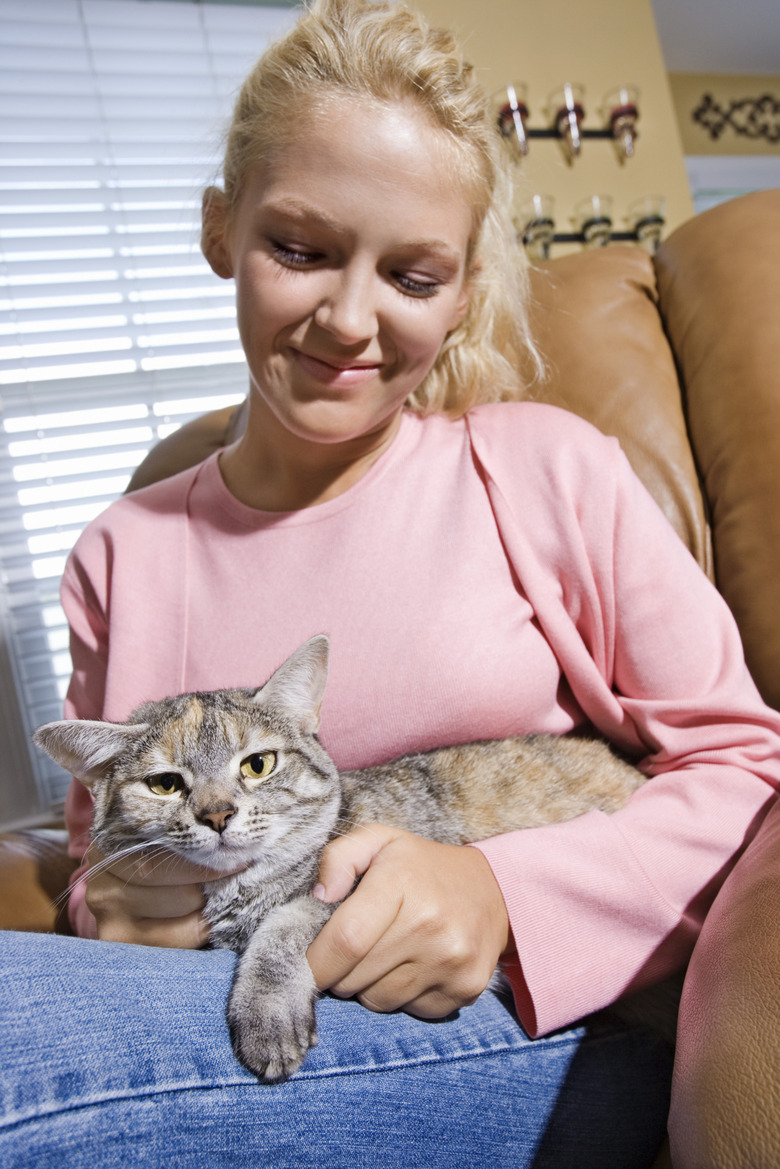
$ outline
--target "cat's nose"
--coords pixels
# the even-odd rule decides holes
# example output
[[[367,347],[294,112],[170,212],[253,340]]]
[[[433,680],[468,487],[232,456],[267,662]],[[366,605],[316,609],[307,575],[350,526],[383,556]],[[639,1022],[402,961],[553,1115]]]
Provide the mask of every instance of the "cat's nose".
[[[235,815],[237,808],[232,803],[224,802],[213,806],[205,808],[196,813],[196,818],[201,822],[207,825],[215,831],[221,834],[225,829],[229,820]]]

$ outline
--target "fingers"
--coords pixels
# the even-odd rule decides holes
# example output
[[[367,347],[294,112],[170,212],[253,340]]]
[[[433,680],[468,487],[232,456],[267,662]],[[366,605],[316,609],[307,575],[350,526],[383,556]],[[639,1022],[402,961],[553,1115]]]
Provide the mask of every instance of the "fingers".
[[[97,922],[98,937],[104,940],[178,948],[200,948],[208,939],[208,929],[201,912],[204,902],[203,877],[214,877],[212,871],[157,849],[124,857],[116,861],[104,857],[93,844],[86,856],[91,866],[87,874],[86,903]]]
[[[349,902],[349,908],[341,905],[308,950],[308,958],[319,987],[348,998],[360,989],[353,980],[344,981],[390,930],[402,903],[399,887],[390,880],[385,886],[378,869],[370,880],[365,878]],[[392,841],[404,835],[400,830],[381,824],[371,824],[362,826],[330,843],[322,852],[319,869],[319,883],[313,894],[325,902],[343,900],[352,890],[357,878],[367,873],[372,864]]]
[[[476,1001],[488,983],[482,985],[472,993],[456,992],[443,985],[429,988],[423,983],[417,982],[415,986],[399,984],[388,978],[367,989],[355,997],[367,1009],[380,1013],[388,1013],[399,1010],[421,1019],[433,1020],[443,1018]]]
[[[458,919],[436,889],[424,890],[418,878],[411,888],[404,883],[386,889],[384,875],[370,870],[353,896],[338,909],[328,924],[329,934],[323,940],[328,948],[315,978],[327,971],[331,979],[326,988],[339,998],[357,997],[366,1008],[381,1012],[402,1009],[419,1017],[438,1018],[475,1001],[490,979],[499,956],[489,951],[483,955],[481,932],[472,930],[472,922]]]
[[[329,843],[321,854],[319,868],[319,884],[315,889],[315,896],[326,902],[341,901],[349,895],[357,878],[365,873],[373,860],[390,842],[403,834],[400,830],[382,823],[370,823],[359,827]]]
[[[199,949],[206,945],[209,933],[208,926],[201,913],[197,912],[184,917],[170,918],[132,918],[116,914],[104,919],[98,919],[98,937],[102,940],[168,948]]]
[[[323,892],[331,893],[361,873],[363,878],[351,896],[338,908],[309,949],[308,957],[318,986],[342,997],[355,997],[372,1011],[403,1009],[424,1018],[437,1018],[474,1001],[486,986],[508,941],[509,928],[503,898],[487,861],[477,850],[437,844],[385,826],[371,825],[369,831],[361,829],[330,845],[321,869]]]
[[[88,908],[98,919],[116,907],[126,916],[160,918],[183,916],[201,910],[205,901],[201,883],[178,885],[133,885],[107,868],[88,876],[86,898]]]

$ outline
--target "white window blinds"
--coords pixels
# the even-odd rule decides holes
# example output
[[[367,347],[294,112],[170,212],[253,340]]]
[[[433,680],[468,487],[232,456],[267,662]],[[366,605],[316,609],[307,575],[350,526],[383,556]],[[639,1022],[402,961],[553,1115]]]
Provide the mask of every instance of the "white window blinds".
[[[41,721],[59,717],[70,664],[58,589],[64,559],[82,527],[123,490],[149,446],[192,416],[242,398],[247,381],[235,325],[232,285],[213,276],[199,251],[199,210],[202,188],[217,178],[224,130],[238,85],[267,43],[294,20],[291,8],[141,0],[0,0],[0,653],[0,827],[34,821],[60,809],[68,779],[29,746],[29,733]]]

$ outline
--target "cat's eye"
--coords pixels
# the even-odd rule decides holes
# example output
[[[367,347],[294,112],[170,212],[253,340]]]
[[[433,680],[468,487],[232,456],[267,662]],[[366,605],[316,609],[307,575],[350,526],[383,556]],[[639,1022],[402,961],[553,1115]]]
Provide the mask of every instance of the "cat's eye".
[[[274,769],[277,761],[277,753],[269,750],[250,755],[241,762],[240,771],[243,778],[250,781],[259,781],[268,777]]]
[[[174,796],[181,792],[184,788],[185,784],[182,776],[176,773],[164,773],[151,776],[146,779],[147,786],[152,793],[161,796]]]

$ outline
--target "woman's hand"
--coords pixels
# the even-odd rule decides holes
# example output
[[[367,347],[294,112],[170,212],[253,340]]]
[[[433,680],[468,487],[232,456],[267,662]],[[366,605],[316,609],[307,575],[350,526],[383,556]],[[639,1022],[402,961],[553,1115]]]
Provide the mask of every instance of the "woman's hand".
[[[93,843],[87,854],[90,870],[87,876],[86,904],[97,921],[98,937],[103,940],[176,948],[199,948],[207,942],[208,927],[201,913],[204,903],[202,883],[225,875],[158,849],[151,850],[149,855],[130,854],[106,865],[104,857]]]
[[[346,897],[307,951],[317,987],[344,998],[355,996],[368,1009],[384,1012],[400,1009],[422,1018],[438,1018],[474,1001],[486,986],[509,941],[509,922],[502,894],[485,857],[477,849],[440,844],[382,824],[365,825],[330,843],[323,852],[316,895],[329,902]],[[363,877],[353,894],[347,897],[357,876]]]

